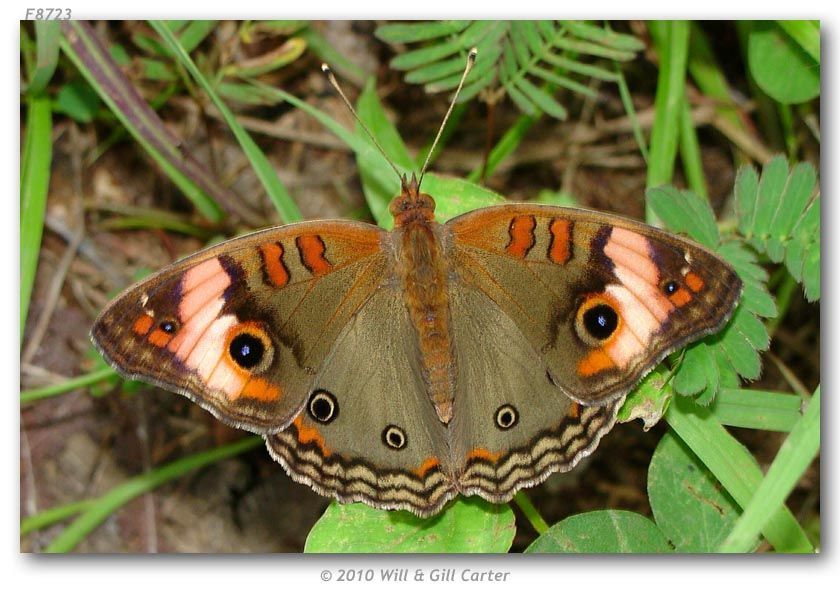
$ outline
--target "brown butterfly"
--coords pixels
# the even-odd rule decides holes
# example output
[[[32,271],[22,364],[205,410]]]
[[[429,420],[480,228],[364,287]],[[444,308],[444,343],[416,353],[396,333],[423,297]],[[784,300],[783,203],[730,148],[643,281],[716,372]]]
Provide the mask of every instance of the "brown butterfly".
[[[184,394],[226,423],[264,435],[271,454],[293,478],[343,502],[361,501],[383,509],[407,509],[422,517],[435,514],[456,494],[480,495],[492,502],[506,502],[521,488],[536,485],[553,472],[571,470],[614,425],[617,412],[629,390],[667,354],[721,328],[732,314],[741,293],[741,281],[729,265],[698,244],[637,222],[598,212],[529,204],[500,205],[472,211],[439,225],[434,219],[435,201],[420,190],[418,179],[402,177],[402,191],[389,206],[395,222],[393,231],[353,221],[312,221],[273,228],[225,242],[180,261],[128,289],[106,307],[93,326],[92,340],[111,364],[123,374]]]

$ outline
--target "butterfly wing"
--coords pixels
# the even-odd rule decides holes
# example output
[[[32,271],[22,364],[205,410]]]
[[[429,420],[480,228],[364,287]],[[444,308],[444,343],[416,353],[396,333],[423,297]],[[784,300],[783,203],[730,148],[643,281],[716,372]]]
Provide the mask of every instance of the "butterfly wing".
[[[295,224],[266,230],[223,243],[190,256],[126,290],[106,307],[93,326],[92,339],[111,365],[128,377],[144,380],[187,396],[228,424],[261,433],[277,431],[288,425],[302,407],[317,372],[343,327],[374,292],[390,269],[389,235],[378,227],[343,221],[326,221]]]
[[[474,211],[448,221],[448,251],[456,273],[465,284],[479,290],[512,320],[546,367],[545,376],[570,397],[585,405],[605,405],[624,396],[632,386],[667,354],[722,327],[733,311],[741,292],[741,282],[732,268],[711,252],[690,241],[633,221],[588,211],[536,205],[502,205]]]
[[[506,502],[521,488],[538,484],[555,471],[569,471],[584,457],[594,451],[602,437],[613,427],[620,400],[601,406],[581,406],[564,393],[547,375],[545,358],[537,352],[514,321],[488,296],[473,286],[455,284],[450,287],[453,335],[458,376],[454,403],[455,409],[449,433],[457,486],[466,495],[478,494],[493,502]]]
[[[380,289],[348,322],[316,377],[305,408],[287,430],[266,437],[269,451],[295,480],[308,484],[321,494],[333,496],[344,502],[361,501],[379,508],[406,509],[423,516],[437,512],[449,498],[455,495],[442,424],[438,421],[421,375],[417,338],[409,319],[402,292],[394,286]]]

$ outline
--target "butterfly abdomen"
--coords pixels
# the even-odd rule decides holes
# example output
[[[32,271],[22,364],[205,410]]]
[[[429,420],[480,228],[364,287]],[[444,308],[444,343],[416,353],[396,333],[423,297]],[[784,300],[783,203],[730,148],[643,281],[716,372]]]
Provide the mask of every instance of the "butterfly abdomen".
[[[454,393],[455,367],[451,335],[451,323],[447,279],[448,268],[443,254],[438,231],[440,226],[430,221],[416,220],[399,227],[395,231],[397,253],[396,260],[396,271],[402,282],[406,307],[418,338],[422,376],[441,423],[448,423],[451,418]]]

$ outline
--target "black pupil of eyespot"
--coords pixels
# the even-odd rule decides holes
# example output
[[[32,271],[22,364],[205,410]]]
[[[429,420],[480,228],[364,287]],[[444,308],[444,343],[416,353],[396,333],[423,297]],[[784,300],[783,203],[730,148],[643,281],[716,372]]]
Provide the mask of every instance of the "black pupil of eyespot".
[[[398,446],[400,445],[402,440],[400,435],[397,431],[392,431],[389,435],[389,440],[393,446]]]
[[[175,323],[171,321],[165,321],[161,323],[160,328],[163,332],[170,333],[174,332],[175,328]]]
[[[312,408],[313,413],[316,418],[323,421],[329,418],[332,412],[332,405],[329,399],[322,397],[318,397],[313,401]]]
[[[250,334],[243,333],[236,336],[230,344],[230,354],[237,363],[244,368],[251,368],[259,364],[262,358],[264,351],[264,344],[260,339]]]
[[[512,413],[509,411],[503,411],[500,415],[500,419],[502,424],[505,425],[509,425],[512,421]]]
[[[676,282],[670,281],[666,283],[665,287],[666,293],[670,295],[674,293],[678,290],[678,286]]]
[[[605,339],[609,337],[617,327],[618,321],[618,316],[613,308],[607,305],[602,304],[591,308],[586,311],[583,316],[583,321],[588,333],[597,339]]]

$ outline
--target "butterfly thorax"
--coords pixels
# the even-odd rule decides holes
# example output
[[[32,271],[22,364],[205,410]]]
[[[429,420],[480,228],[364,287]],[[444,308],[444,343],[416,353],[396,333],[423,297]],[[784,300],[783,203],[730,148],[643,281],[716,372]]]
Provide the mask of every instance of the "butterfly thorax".
[[[441,422],[448,423],[452,416],[455,379],[455,362],[451,336],[451,325],[447,277],[449,271],[446,258],[442,248],[440,232],[441,226],[434,221],[434,201],[431,196],[419,193],[419,185],[413,176],[410,182],[403,180],[403,193],[391,202],[390,208],[395,220],[396,272],[403,285],[405,302],[410,318],[418,337],[422,374],[431,400]]]

